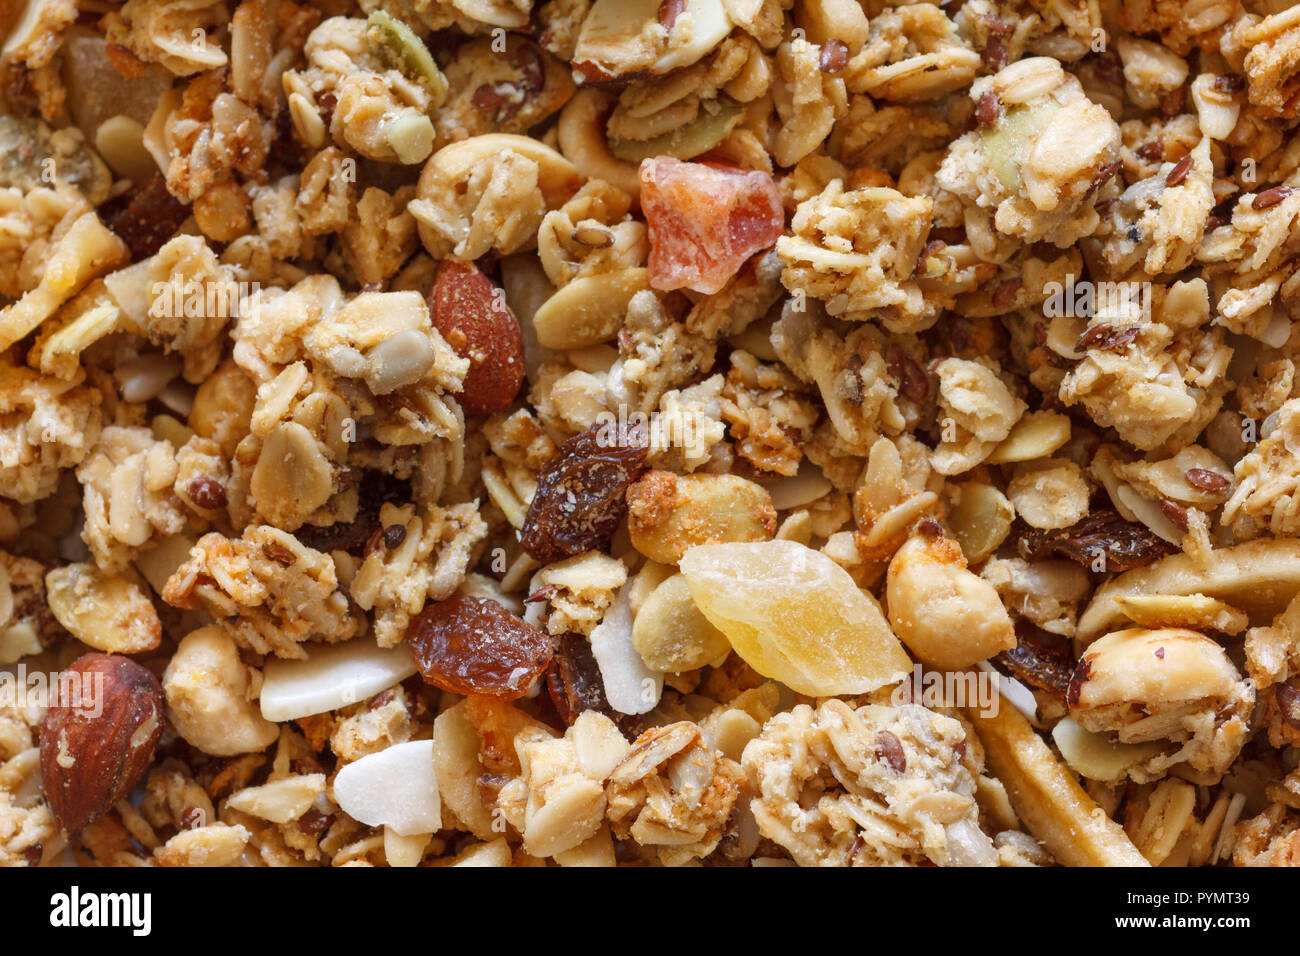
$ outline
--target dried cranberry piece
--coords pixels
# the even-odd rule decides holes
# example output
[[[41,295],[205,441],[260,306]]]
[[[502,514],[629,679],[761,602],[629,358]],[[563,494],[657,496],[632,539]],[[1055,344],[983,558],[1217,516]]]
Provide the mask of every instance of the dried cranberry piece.
[[[551,639],[493,600],[473,596],[461,595],[426,606],[410,625],[407,636],[413,660],[425,681],[444,690],[462,694],[478,693],[505,699],[516,699],[526,694],[533,682],[548,666],[553,652]]]
[[[521,539],[524,548],[533,558],[547,564],[585,551],[607,547],[626,510],[625,490],[644,473],[649,447],[648,433],[643,425],[601,421],[563,443],[555,456],[546,462],[539,473],[537,488],[526,516]]]

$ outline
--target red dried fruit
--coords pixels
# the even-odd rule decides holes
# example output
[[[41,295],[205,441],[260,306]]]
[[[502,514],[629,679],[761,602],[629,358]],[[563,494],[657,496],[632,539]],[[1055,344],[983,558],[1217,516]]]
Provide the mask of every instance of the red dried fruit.
[[[765,172],[738,169],[713,163],[685,162],[666,156],[644,160],[640,166],[641,202],[649,232],[650,250],[648,265],[651,287],[665,291],[685,288],[710,295],[721,290],[750,256],[773,245],[783,232],[784,212],[780,196],[772,177]]]
[[[465,413],[472,416],[491,414],[509,407],[516,397],[524,376],[524,344],[517,320],[505,300],[504,294],[473,264],[447,259],[439,267],[429,301],[433,324],[459,356],[470,359],[470,368],[458,399]]]
[[[1106,571],[1117,572],[1144,565],[1175,551],[1174,547],[1142,524],[1125,520],[1114,510],[1100,509],[1090,513],[1074,525],[1063,529],[1049,530],[1034,529],[1017,520],[1015,533],[1020,554],[1028,560],[1036,560],[1056,554],[1069,558],[1086,567],[1091,567],[1100,557],[1104,557]]]
[[[494,601],[476,596],[461,595],[426,606],[410,625],[407,636],[413,660],[425,681],[444,690],[462,694],[478,693],[505,699],[516,699],[527,693],[534,680],[547,668],[552,656],[552,644],[549,638]]]
[[[1016,622],[1017,646],[994,657],[992,662],[999,668],[1027,685],[1064,697],[1076,667],[1070,639],[1046,631],[1025,620]]]
[[[648,433],[640,424],[625,425],[612,422],[598,423],[564,442],[539,472],[537,487],[525,519],[521,540],[524,550],[545,565],[588,550],[605,548],[626,512],[625,491],[644,473],[649,447]]]
[[[182,203],[169,193],[162,176],[157,176],[143,185],[132,189],[100,206],[98,211],[105,224],[126,243],[133,262],[153,255],[168,240],[175,234],[190,215],[190,207]]]

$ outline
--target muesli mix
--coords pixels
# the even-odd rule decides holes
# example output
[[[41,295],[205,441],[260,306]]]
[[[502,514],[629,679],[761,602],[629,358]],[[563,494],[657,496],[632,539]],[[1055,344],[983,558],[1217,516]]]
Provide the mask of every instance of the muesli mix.
[[[1300,9],[1289,0],[18,0],[0,6],[0,865],[305,865],[1287,865],[1300,862],[1300,295]]]

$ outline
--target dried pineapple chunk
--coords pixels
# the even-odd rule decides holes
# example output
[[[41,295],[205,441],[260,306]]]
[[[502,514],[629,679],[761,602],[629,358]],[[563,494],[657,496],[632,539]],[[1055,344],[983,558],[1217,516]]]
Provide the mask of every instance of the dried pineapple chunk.
[[[791,540],[772,541],[701,545],[688,550],[679,563],[695,601],[708,620],[726,636],[737,653],[758,672],[783,683],[803,695],[822,696],[865,693],[905,678],[913,664],[872,598],[859,589],[847,572],[821,553]]]

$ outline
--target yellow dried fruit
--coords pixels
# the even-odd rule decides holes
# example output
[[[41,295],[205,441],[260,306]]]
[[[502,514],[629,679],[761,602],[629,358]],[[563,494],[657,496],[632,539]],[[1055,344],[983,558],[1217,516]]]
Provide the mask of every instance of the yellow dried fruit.
[[[759,673],[783,683],[799,693],[815,696],[865,693],[904,678],[913,666],[873,599],[857,587],[848,573],[826,556],[794,541],[779,540],[705,545],[689,549],[679,563],[696,604],[712,624],[725,634],[735,651]]]

